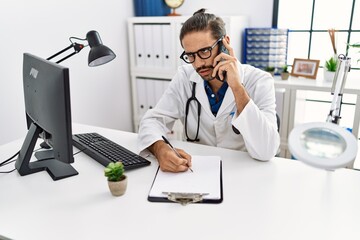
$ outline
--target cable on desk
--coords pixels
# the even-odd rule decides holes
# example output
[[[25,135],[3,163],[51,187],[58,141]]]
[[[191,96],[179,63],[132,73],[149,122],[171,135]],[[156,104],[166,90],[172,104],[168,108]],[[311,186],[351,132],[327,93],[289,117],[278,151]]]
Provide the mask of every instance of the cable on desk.
[[[18,152],[8,159],[0,163],[0,167],[2,167],[11,163],[15,162],[17,160],[13,159],[18,155],[19,155],[20,151],[20,149]],[[15,171],[16,168],[13,169],[9,171],[1,171],[0,173],[10,173],[14,171]],[[33,151],[34,152],[38,151],[43,148],[39,148]]]
[[[0,167],[2,167],[16,161],[16,160],[12,158],[15,158],[18,154],[19,156],[20,151],[20,149],[18,152],[8,159],[0,163]],[[16,168],[13,169],[8,171],[0,171],[0,173],[10,173],[16,170]],[[83,149],[73,154],[73,156],[74,156],[79,153],[83,152],[85,150]],[[39,148],[33,151],[33,153],[38,151],[44,148],[42,147]],[[49,159],[41,159],[43,160],[47,160],[52,158],[47,158]]]
[[[13,169],[9,171],[0,171],[0,173],[5,173],[3,174],[7,173],[10,173],[16,170],[16,168]]]
[[[6,165],[15,161],[15,160],[12,159],[15,158],[20,152],[19,150],[18,152],[8,159],[0,163],[0,167],[2,167]],[[0,173],[10,173],[14,171],[15,169],[15,168],[9,171],[1,171]]]
[[[8,159],[0,163],[0,167],[1,167],[9,163],[9,161],[16,157],[20,152],[19,150],[18,152]]]
[[[81,150],[80,150],[77,152],[72,155],[74,156],[84,151],[85,149],[85,148]]]

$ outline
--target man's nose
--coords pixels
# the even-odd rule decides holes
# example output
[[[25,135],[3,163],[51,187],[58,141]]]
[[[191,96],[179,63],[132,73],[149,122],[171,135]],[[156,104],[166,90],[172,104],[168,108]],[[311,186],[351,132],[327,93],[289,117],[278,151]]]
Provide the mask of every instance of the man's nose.
[[[193,67],[194,65],[195,69],[206,65],[206,63],[205,59],[201,59],[198,55],[199,54],[196,54],[195,61],[193,63]]]

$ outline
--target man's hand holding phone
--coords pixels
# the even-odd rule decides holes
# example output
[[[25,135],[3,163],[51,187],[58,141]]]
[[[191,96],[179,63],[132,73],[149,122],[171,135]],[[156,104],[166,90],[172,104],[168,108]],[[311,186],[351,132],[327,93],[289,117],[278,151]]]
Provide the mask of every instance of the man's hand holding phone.
[[[226,34],[219,44],[219,53],[214,59],[213,67],[214,65],[213,77],[216,77],[218,80],[223,81],[227,81],[230,87],[235,87],[241,85],[241,81],[237,65],[238,65],[238,61],[236,57],[235,56],[233,48],[229,45],[229,38]]]
[[[221,42],[218,43],[218,55],[220,55],[222,53],[229,55],[229,51],[227,49],[224,45],[222,41],[224,41],[225,36],[224,36],[221,41]],[[221,79],[218,72],[215,77],[216,77],[217,80],[222,81],[226,81],[226,71],[225,71],[223,72],[222,73],[223,77]],[[223,61],[222,57],[220,60],[220,61],[217,62],[217,64],[221,61]]]
[[[220,81],[224,81],[226,76],[226,81],[230,88],[231,88],[234,95],[237,108],[237,115],[239,115],[250,100],[250,98],[247,93],[243,85],[242,84],[242,80],[240,76],[238,65],[239,64],[237,59],[235,56],[233,48],[229,44],[229,37],[225,36],[222,41],[223,46],[228,50],[228,54],[222,52],[217,55],[214,59],[214,63],[213,64],[214,68],[213,73],[213,78],[217,74],[219,75]]]

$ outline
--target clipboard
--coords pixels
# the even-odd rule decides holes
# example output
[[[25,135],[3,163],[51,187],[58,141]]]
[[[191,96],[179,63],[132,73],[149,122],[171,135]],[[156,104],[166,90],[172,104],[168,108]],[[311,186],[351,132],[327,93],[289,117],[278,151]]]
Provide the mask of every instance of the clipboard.
[[[163,172],[158,168],[148,195],[148,201],[153,202],[177,202],[183,205],[190,203],[221,203],[223,200],[222,173],[222,161],[220,156],[192,156],[192,166],[193,172],[189,171],[178,173]]]

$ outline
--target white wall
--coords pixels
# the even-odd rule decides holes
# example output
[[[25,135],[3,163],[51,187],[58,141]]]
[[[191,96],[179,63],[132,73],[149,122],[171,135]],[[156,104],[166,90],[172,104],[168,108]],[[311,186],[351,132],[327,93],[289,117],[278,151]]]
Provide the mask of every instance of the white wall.
[[[93,68],[87,67],[87,57],[89,48],[85,48],[82,52],[63,62],[61,64],[70,68],[72,121],[123,130],[132,131],[130,87],[127,40],[126,19],[134,15],[133,0],[1,0],[0,15],[0,28],[1,32],[0,53],[0,145],[25,136],[26,132],[22,80],[22,53],[28,52],[44,58],[48,57],[69,45],[68,37],[72,36],[84,38],[89,30],[98,30],[104,44],[111,48],[117,55],[116,59],[108,64]],[[219,0],[187,0],[177,11],[184,15],[190,15],[199,8],[203,7],[218,15],[246,15],[250,17],[251,26],[258,27],[271,27],[272,11],[272,0],[222,0],[219,8]]]
[[[184,15],[192,15],[196,11],[201,8],[207,9],[207,12],[213,13],[220,16],[225,15],[231,16],[238,15],[244,15],[250,17],[250,27],[271,27],[272,22],[273,0],[185,0],[182,6],[175,11],[178,13]]]
[[[70,45],[69,36],[84,38],[89,30],[97,30],[102,38],[103,43],[112,49],[118,57],[106,65],[91,68],[87,66],[88,47],[78,54],[60,63],[70,69],[72,120],[77,122],[131,131],[132,125],[130,107],[130,91],[127,49],[126,19],[133,15],[133,5],[131,0],[124,1],[114,0],[20,0],[1,0],[0,19],[1,39],[0,50],[1,54],[0,61],[1,76],[0,101],[0,144],[25,136],[26,131],[22,81],[22,53],[27,52],[46,58]]]

